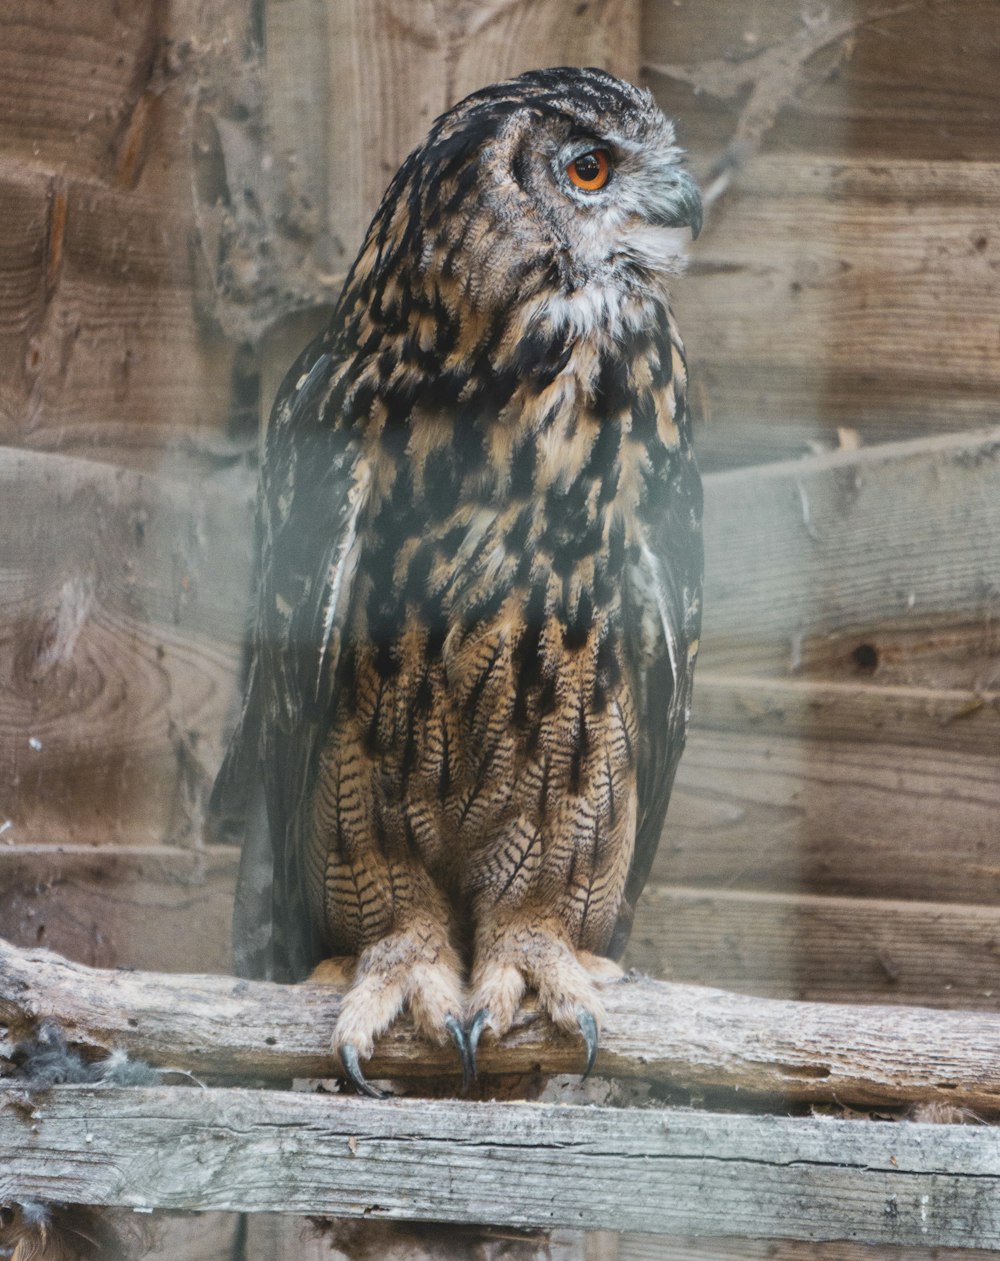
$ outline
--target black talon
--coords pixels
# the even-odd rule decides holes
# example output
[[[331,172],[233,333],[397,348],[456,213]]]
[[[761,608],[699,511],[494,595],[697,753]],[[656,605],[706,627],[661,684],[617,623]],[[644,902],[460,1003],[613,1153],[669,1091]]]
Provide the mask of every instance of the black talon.
[[[383,1099],[389,1097],[389,1092],[382,1091],[367,1081],[360,1068],[357,1049],[352,1044],[343,1044],[339,1052],[342,1065],[346,1076],[359,1092],[373,1098]]]
[[[587,1055],[586,1066],[581,1081],[585,1081],[593,1069],[598,1050],[599,1034],[597,1023],[592,1013],[581,1008],[577,1013],[577,1022],[587,1048]]]
[[[475,1068],[474,1052],[470,1045],[466,1033],[459,1021],[453,1016],[449,1015],[445,1019],[444,1024],[456,1047],[461,1058],[462,1070],[462,1088],[466,1090],[476,1075]]]
[[[472,1077],[476,1078],[476,1057],[479,1041],[483,1031],[490,1022],[491,1016],[488,1008],[481,1008],[476,1012],[469,1025],[467,1032],[467,1040],[469,1049]]]

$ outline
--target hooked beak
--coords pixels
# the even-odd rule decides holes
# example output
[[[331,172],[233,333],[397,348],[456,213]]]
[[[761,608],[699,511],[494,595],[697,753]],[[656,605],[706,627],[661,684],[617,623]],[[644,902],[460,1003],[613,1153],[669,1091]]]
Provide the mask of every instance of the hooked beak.
[[[672,173],[672,179],[661,200],[650,215],[650,221],[657,226],[668,227],[690,226],[693,239],[697,239],[702,227],[703,219],[703,207],[700,192],[692,177],[684,170],[675,169]]]

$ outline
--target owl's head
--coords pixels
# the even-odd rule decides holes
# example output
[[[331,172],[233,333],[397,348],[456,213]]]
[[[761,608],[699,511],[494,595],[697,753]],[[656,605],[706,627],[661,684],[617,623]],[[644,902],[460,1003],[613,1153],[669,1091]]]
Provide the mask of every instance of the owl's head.
[[[696,237],[701,225],[701,198],[691,177],[683,168],[673,129],[650,94],[599,69],[562,67],[530,72],[471,94],[437,120],[425,141],[402,165],[377,213],[359,261],[366,271],[394,277],[409,290],[420,289],[486,308],[548,296],[553,302],[589,293],[604,308],[609,294],[638,296],[662,288],[664,277],[679,270],[686,228]]]

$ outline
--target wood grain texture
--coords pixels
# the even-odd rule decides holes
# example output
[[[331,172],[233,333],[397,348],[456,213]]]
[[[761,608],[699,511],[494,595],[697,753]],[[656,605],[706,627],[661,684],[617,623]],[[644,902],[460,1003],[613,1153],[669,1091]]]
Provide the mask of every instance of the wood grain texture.
[[[795,673],[826,679],[869,677],[871,681],[934,687],[988,687],[1000,652],[995,627],[1000,598],[1000,552],[989,544],[1000,535],[1000,429],[978,433],[940,437],[778,463],[757,470],[717,473],[706,478],[706,583],[701,665],[709,669],[780,675]],[[966,635],[964,669],[948,665],[949,650]],[[859,667],[856,649],[866,643],[875,653]]]
[[[836,448],[838,426],[854,429],[866,443],[992,424],[998,381],[998,328],[992,296],[1000,263],[1000,242],[992,212],[1000,166],[956,161],[937,167],[902,156],[878,164],[777,154],[753,159],[706,217],[706,228],[693,249],[689,275],[675,285],[676,309],[690,359],[698,443],[705,467],[759,462],[808,451],[810,443]]]
[[[627,1235],[620,1238],[618,1261],[991,1261],[995,1261],[996,1251],[967,1248],[942,1248],[930,1245],[910,1247],[893,1244],[875,1245],[850,1242],[806,1242],[786,1240],[753,1240],[732,1238],[700,1239],[670,1239],[649,1235]]]
[[[163,6],[139,0],[83,6],[32,1],[0,16],[0,209],[6,228],[0,263],[0,442],[79,454],[135,467],[197,471],[205,447],[226,446],[221,432],[229,417],[235,346],[225,340],[207,312],[208,279],[196,247],[192,113],[223,47],[234,46],[233,3],[212,6],[211,25],[196,0]]]
[[[158,843],[166,839],[190,842],[200,827],[200,810],[208,779],[221,755],[222,730],[234,705],[252,548],[251,507],[244,478],[219,475],[188,486],[103,465],[56,456],[0,449],[0,590],[0,673],[9,682],[0,695],[0,824],[8,841]]]
[[[892,2],[833,0],[818,10],[803,11],[780,0],[759,0],[735,13],[728,8],[657,0],[643,8],[642,53],[651,82],[666,107],[683,118],[691,145],[716,156],[738,128],[741,113],[762,105],[747,99],[753,90],[766,97],[770,124],[763,133],[764,147],[771,150],[870,157],[877,160],[905,155],[946,164],[956,159],[1000,161],[1000,106],[995,89],[995,67],[1000,45],[1000,14],[992,0],[938,0],[918,7]]]
[[[845,898],[650,884],[643,894],[625,963],[661,979],[714,986],[773,997],[817,1001],[894,1003],[996,1010],[999,1002],[1000,911],[990,906]],[[214,845],[204,850],[130,846],[72,847],[0,847],[0,933],[25,949],[41,945],[88,966],[228,974],[231,967],[229,932],[238,853],[234,848]]]
[[[129,127],[153,71],[157,43],[159,6],[152,0],[101,0],[83,5],[70,0],[29,0],[5,8],[0,16],[0,150],[26,162],[112,180]]]
[[[1000,898],[1000,866],[996,843],[1000,790],[997,754],[950,753],[946,750],[849,741],[800,740],[735,733],[695,731],[689,737],[653,870],[655,878],[679,884],[855,896],[988,903]]]
[[[921,1004],[953,1008],[1000,1009],[1000,907],[862,898],[848,898],[648,885],[640,901],[625,963],[662,979],[713,985],[741,992],[810,1001]]]
[[[191,207],[178,206],[158,195],[112,189],[91,181],[33,172],[0,156],[0,210],[6,225],[0,256],[0,437],[6,444],[72,451],[121,463],[141,463],[143,448],[153,448],[157,464],[170,464],[169,446],[219,433],[227,420],[234,348],[202,321],[195,307],[195,280],[190,263]]]
[[[1000,744],[1000,692],[992,687],[954,689],[872,683],[865,681],[825,682],[799,678],[774,678],[716,672],[709,667],[698,671],[695,730],[736,731],[752,735],[783,736],[805,740],[844,740],[867,744],[891,742],[899,746],[933,747],[943,752],[995,755]],[[891,658],[882,669],[892,671]]]
[[[711,1087],[786,1100],[885,1107],[915,1103],[974,1109],[987,1115],[1000,1110],[1000,1072],[994,1051],[1000,1032],[1000,1014],[912,1007],[798,1003],[636,978],[605,986],[601,992],[607,1014],[596,1070],[599,1075],[663,1082],[698,1094]],[[0,940],[0,1016],[12,1041],[28,1036],[46,1019],[57,1019],[69,1042],[93,1058],[117,1047],[156,1066],[187,1069],[203,1077],[250,1077],[256,1081],[329,1076],[334,1067],[328,1041],[340,1006],[339,992],[325,985],[286,986],[221,977],[93,970],[42,950],[24,951]],[[484,1041],[477,1056],[482,1073],[579,1073],[582,1047],[574,1040],[554,1035],[547,1022],[525,1009],[501,1044]],[[409,1022],[401,1022],[381,1041],[367,1071],[370,1079],[440,1077],[458,1071],[453,1050],[431,1047],[414,1036]]]
[[[887,1124],[674,1111],[402,1099],[377,1101],[256,1090],[118,1089],[56,1086],[29,1109],[5,1108],[0,1114],[0,1140],[11,1152],[0,1180],[6,1196],[141,1207],[233,1209],[347,1217],[491,1223],[495,1225],[619,1229],[683,1235],[736,1234],[751,1238],[847,1239],[884,1243],[992,1246],[1000,1243],[1000,1138],[992,1128],[905,1122]]]
[[[994,422],[998,334],[991,296],[1000,259],[992,212],[1000,158],[1000,106],[993,82],[1000,39],[1000,9],[990,0],[940,0],[921,6],[837,1],[806,13],[777,0],[764,0],[735,14],[691,4],[649,4],[643,11],[643,56],[648,80],[667,112],[676,117],[693,165],[717,200],[693,256],[691,274],[677,286],[677,305],[690,359],[702,465],[706,468],[758,463],[838,443],[838,426],[853,430],[869,443]]]
[[[27,947],[40,945],[94,967],[129,967],[171,972],[231,972],[230,924],[239,852],[228,846],[188,849],[164,846],[26,846],[13,844],[0,850],[0,933],[12,943]]]

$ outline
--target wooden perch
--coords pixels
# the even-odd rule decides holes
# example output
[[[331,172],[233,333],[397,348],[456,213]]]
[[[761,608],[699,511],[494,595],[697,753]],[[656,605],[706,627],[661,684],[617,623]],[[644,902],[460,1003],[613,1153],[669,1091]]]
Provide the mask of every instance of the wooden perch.
[[[30,1097],[14,1082],[0,1088],[0,1202],[23,1199],[167,1210],[220,1210],[542,1228],[637,1230],[674,1235],[716,1234],[976,1247],[1000,1247],[1000,1140],[992,1127],[901,1122],[891,1124],[671,1110],[395,1098],[376,1102],[337,1095],[262,1089],[58,1086]],[[995,1111],[1000,1093],[1000,1016],[900,1007],[855,1007],[767,1000],[641,979],[606,987],[607,1025],[598,1069],[617,1075],[785,1094],[791,1098],[894,1103],[935,1100]],[[332,989],[242,982],[231,978],[97,970],[0,942],[0,1016],[11,1039],[25,1037],[47,1018],[57,1021],[73,1044],[91,1054],[119,1047],[154,1064],[192,1069],[204,1077],[247,1076],[276,1080],[330,1073],[327,1044],[340,999]],[[578,1069],[581,1048],[554,1036],[539,1016],[528,1012],[500,1047],[482,1046],[481,1066],[490,1072]],[[383,1045],[371,1074],[401,1078],[453,1069],[452,1055],[425,1047],[404,1027]]]
[[[766,999],[641,978],[607,986],[603,993],[607,1015],[596,1072],[622,1078],[668,1081],[695,1091],[715,1087],[803,1101],[828,1101],[861,1105],[944,1104],[992,1114],[1000,1109],[1000,1015],[899,1006],[853,1006]],[[189,1070],[203,1078],[247,1078],[278,1081],[337,1074],[327,1045],[339,1008],[339,994],[327,987],[249,982],[226,977],[97,970],[73,963],[45,950],[22,950],[0,940],[0,1017],[13,1041],[30,1035],[45,1019],[57,1022],[71,1044],[94,1056],[118,1047],[151,1064]],[[479,1066],[486,1073],[579,1072],[582,1066],[582,1046],[555,1034],[547,1022],[529,1010],[499,1046],[486,1039],[480,1047]],[[452,1073],[456,1068],[453,1050],[429,1047],[404,1024],[382,1042],[367,1071],[370,1077],[411,1078]]]

